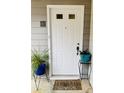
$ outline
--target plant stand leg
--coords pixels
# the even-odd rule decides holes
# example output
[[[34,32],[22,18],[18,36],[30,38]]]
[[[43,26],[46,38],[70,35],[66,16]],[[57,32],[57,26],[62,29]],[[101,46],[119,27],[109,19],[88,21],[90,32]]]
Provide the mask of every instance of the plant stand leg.
[[[48,79],[47,71],[45,69],[45,73],[47,81],[49,82],[49,77]]]
[[[81,68],[80,65],[80,61],[78,64],[79,72],[80,78],[82,81],[82,77],[80,69]]]
[[[83,78],[83,66],[84,65],[80,64],[81,65],[80,69],[81,67],[81,81]]]
[[[40,81],[40,77],[39,78],[38,85],[37,86],[38,91],[39,89]]]
[[[38,91],[37,84],[37,79],[35,78],[38,78],[34,75],[33,74],[34,80],[34,81],[36,88],[37,92]]]
[[[39,90],[40,78],[37,85],[37,80],[38,76],[33,75],[34,79],[34,82],[36,87],[36,91],[37,91]]]
[[[88,77],[88,79],[89,81],[90,77],[92,69],[91,64],[88,66],[90,67],[90,71]]]

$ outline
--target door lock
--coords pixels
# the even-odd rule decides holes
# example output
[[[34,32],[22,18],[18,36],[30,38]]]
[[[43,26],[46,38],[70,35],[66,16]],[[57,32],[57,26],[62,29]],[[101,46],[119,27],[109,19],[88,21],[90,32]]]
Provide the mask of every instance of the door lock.
[[[76,46],[77,54],[78,56],[79,54],[79,49],[80,51],[79,44],[78,42],[77,44],[77,48]]]

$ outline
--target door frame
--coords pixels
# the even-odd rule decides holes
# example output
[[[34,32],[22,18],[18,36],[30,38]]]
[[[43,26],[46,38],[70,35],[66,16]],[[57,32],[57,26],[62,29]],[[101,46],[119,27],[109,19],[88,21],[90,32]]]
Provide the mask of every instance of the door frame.
[[[74,8],[81,8],[79,9],[83,10],[81,14],[82,14],[82,21],[83,19],[82,26],[82,30],[81,28],[82,32],[81,30],[82,38],[81,42],[82,41],[81,47],[82,45],[81,50],[83,46],[83,34],[84,20],[84,10],[85,6],[83,5],[47,5],[47,23],[48,37],[48,43],[49,57],[49,77],[51,78],[53,76],[52,69],[52,37],[51,33],[52,35],[51,28],[51,18],[50,13],[51,15],[51,9],[54,8],[61,8],[59,7],[64,8],[71,8],[69,7]]]

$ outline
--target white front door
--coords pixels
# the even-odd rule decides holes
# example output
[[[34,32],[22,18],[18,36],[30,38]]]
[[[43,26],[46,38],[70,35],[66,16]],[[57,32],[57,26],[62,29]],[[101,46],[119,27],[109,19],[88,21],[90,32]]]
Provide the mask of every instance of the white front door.
[[[50,42],[51,60],[52,75],[77,75],[79,73],[78,68],[78,66],[79,56],[77,56],[77,52],[76,47],[78,42],[81,50],[82,49],[83,37],[83,23],[84,11],[84,7],[82,6],[68,6],[67,8],[66,4],[64,8],[64,6],[56,7],[51,8],[49,14],[50,19],[49,21],[50,25],[49,31],[50,29],[50,35],[51,39]]]

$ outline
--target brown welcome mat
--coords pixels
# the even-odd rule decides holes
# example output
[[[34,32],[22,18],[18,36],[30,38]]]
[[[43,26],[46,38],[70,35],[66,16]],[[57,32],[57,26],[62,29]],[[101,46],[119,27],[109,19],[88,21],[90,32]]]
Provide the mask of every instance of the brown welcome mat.
[[[54,87],[53,85],[53,90],[82,90],[81,83],[81,81],[79,80],[55,80]]]

